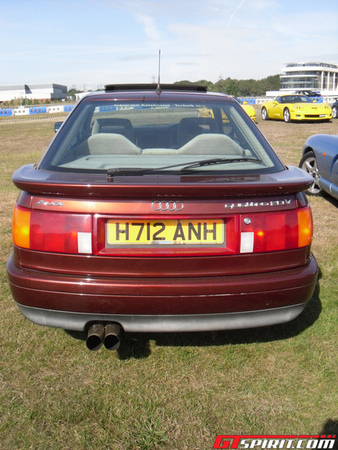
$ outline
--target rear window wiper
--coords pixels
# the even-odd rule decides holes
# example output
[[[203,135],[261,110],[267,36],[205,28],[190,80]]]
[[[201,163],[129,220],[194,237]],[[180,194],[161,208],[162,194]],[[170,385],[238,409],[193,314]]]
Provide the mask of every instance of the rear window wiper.
[[[237,158],[215,158],[204,160],[193,162],[190,163],[186,165],[181,169],[180,170],[181,173],[193,169],[201,167],[208,166],[238,162],[249,162],[262,163],[261,159],[255,158],[239,157]]]
[[[134,175],[141,176],[145,174],[153,173],[169,169],[175,168],[182,167],[179,172],[182,173],[196,168],[214,165],[233,163],[240,162],[250,162],[259,163],[263,162],[257,158],[237,157],[239,158],[216,158],[193,161],[187,164],[186,162],[177,164],[158,167],[152,168],[120,168],[108,169],[107,174],[109,182],[113,180],[114,176],[130,176]]]

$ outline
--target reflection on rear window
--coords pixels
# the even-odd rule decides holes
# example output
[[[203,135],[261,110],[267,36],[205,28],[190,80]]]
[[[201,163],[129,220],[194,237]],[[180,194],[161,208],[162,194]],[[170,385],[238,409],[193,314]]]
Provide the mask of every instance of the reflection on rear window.
[[[206,165],[198,169],[205,171],[266,171],[273,170],[279,162],[264,140],[238,104],[234,102],[208,102],[195,103],[162,101],[152,102],[108,101],[90,102],[83,102],[75,109],[64,127],[60,130],[47,154],[40,165],[41,169],[54,170],[99,172],[117,168],[154,168],[185,164],[206,159],[223,158],[229,160],[226,165]]]

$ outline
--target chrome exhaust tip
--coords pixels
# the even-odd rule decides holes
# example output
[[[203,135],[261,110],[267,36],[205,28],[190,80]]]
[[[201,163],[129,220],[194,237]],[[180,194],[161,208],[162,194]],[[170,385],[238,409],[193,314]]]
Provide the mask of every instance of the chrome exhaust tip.
[[[105,329],[105,327],[101,324],[93,324],[89,329],[86,341],[86,345],[88,349],[92,351],[96,351],[100,349],[102,345],[104,337]]]
[[[119,348],[120,344],[120,340],[119,336],[121,331],[121,328],[119,324],[111,323],[112,324],[107,324],[105,327],[104,337],[103,342],[106,349],[111,351],[116,350]]]

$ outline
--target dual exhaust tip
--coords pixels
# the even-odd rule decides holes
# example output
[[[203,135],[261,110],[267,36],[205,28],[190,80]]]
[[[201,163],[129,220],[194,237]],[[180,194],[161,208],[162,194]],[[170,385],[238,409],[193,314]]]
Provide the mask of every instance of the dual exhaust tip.
[[[116,323],[110,323],[105,325],[98,323],[100,324],[93,324],[89,329],[86,341],[87,348],[92,351],[96,351],[100,349],[103,344],[107,350],[113,351],[118,349],[120,345],[120,340],[121,326]]]

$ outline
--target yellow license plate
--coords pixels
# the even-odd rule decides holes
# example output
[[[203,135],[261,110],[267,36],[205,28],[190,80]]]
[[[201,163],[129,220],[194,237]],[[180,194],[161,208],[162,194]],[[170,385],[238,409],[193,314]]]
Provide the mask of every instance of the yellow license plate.
[[[219,219],[207,220],[151,220],[147,221],[137,220],[108,220],[107,223],[106,233],[108,245],[183,245],[201,245],[205,244],[212,245],[223,244],[225,239],[225,226],[224,221]]]

